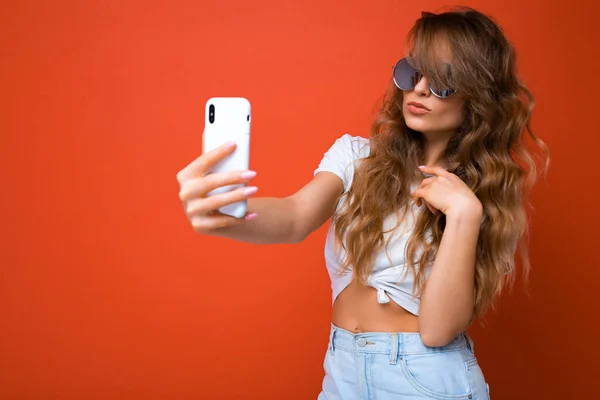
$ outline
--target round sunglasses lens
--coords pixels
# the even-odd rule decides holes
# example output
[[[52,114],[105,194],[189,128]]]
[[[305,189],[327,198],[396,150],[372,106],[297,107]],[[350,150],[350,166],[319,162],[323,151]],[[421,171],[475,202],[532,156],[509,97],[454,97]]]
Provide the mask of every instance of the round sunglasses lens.
[[[421,78],[421,74],[409,64],[406,58],[402,58],[396,65],[394,72],[394,80],[396,84],[400,89],[405,90],[410,90],[414,88]]]
[[[456,90],[449,88],[438,90],[432,87],[430,87],[431,92],[438,97],[442,98],[446,98],[455,93],[457,91]]]

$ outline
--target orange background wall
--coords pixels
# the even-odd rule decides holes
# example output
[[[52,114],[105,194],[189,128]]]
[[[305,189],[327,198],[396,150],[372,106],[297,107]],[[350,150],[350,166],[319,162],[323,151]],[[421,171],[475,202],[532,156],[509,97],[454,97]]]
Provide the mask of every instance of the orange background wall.
[[[252,168],[256,169],[260,196],[286,196],[307,183],[326,149],[344,132],[367,136],[375,105],[389,83],[392,65],[401,57],[405,35],[421,10],[437,10],[444,2],[305,0],[301,1],[2,1],[0,20],[1,147],[2,223],[0,285],[0,399],[315,399],[320,389],[331,312],[329,283],[322,256],[325,226],[299,245],[258,246],[195,234],[185,218],[178,197],[177,172],[200,154],[204,102],[211,96],[246,96],[253,104]],[[589,2],[508,1],[465,2],[495,16],[517,47],[521,74],[538,99],[532,126],[554,151],[548,183],[541,181],[533,196],[532,279],[529,297],[520,289],[502,300],[485,329],[475,325],[470,330],[494,399],[590,399],[597,392],[598,316],[598,200],[592,193],[598,184],[598,55],[597,6]]]

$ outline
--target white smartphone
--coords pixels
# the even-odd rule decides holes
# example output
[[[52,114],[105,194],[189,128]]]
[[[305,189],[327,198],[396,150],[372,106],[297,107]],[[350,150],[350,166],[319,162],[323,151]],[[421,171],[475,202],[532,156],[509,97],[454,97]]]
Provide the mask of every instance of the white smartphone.
[[[203,136],[203,154],[223,145],[226,141],[233,141],[238,145],[233,153],[211,168],[207,173],[223,172],[235,170],[249,170],[249,164],[251,109],[250,103],[246,98],[236,97],[215,97],[208,100],[205,107],[205,122]],[[247,201],[243,200],[220,208],[220,212],[240,219],[247,213]],[[245,186],[245,184],[236,184],[218,188],[208,193],[208,196],[227,192]]]

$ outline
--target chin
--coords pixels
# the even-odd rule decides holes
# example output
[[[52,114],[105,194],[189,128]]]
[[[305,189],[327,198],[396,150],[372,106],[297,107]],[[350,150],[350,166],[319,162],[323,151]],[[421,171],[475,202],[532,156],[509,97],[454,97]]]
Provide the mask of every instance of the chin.
[[[425,121],[423,121],[422,117],[412,116],[414,115],[408,115],[405,113],[404,117],[406,125],[411,129],[415,131],[422,132],[427,131],[428,123]]]

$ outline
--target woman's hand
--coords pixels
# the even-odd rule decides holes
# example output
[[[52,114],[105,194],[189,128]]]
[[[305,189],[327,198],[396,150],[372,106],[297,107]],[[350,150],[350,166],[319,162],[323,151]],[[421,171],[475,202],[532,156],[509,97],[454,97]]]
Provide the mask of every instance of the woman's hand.
[[[215,173],[204,176],[213,166],[232,153],[235,148],[235,144],[226,144],[199,157],[184,168],[176,175],[180,186],[179,196],[184,208],[187,217],[196,232],[210,234],[216,229],[238,224],[254,218],[257,214],[251,214],[239,219],[223,214],[217,211],[221,207],[247,199],[257,191],[257,187],[244,187],[228,192],[207,197],[208,193],[220,187],[246,183],[256,176],[255,171],[236,171]]]
[[[424,179],[419,186],[413,193],[413,198],[417,205],[421,206],[424,200],[428,207],[434,214],[441,212],[448,216],[449,213],[474,212],[482,213],[482,204],[473,192],[459,177],[451,173],[440,167],[427,167],[423,166],[418,168],[423,172],[430,174],[435,176]]]

